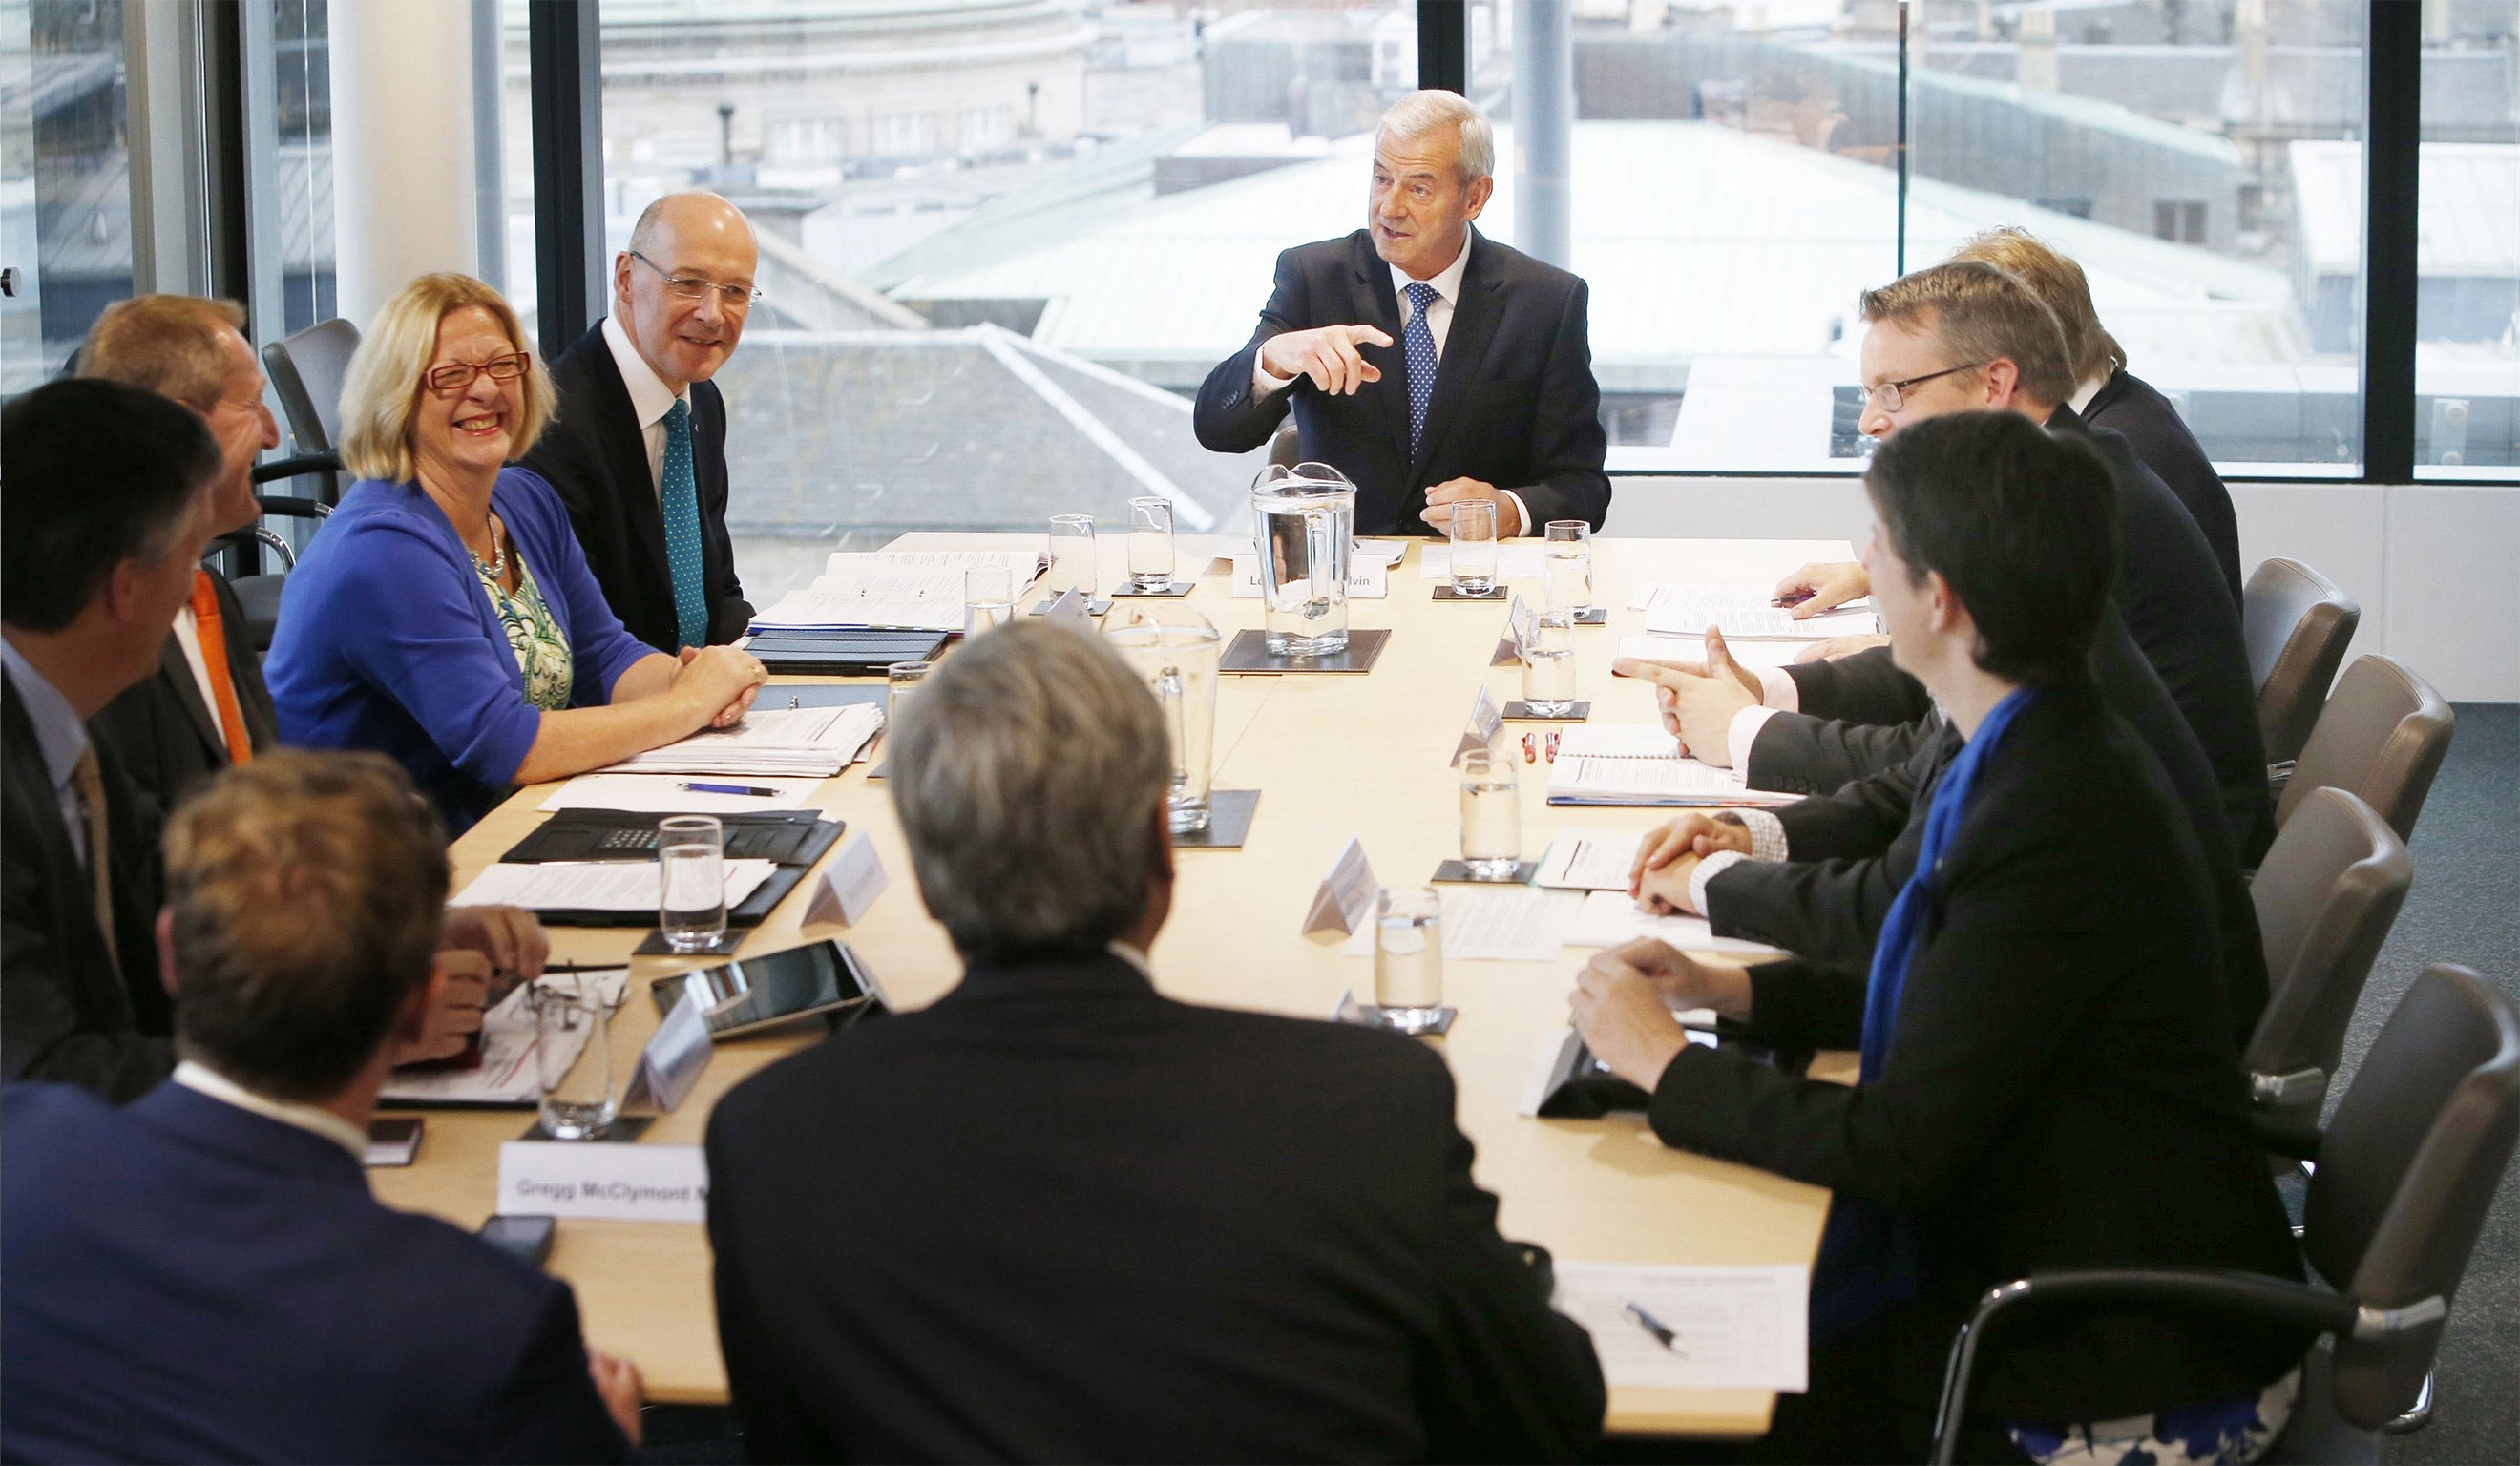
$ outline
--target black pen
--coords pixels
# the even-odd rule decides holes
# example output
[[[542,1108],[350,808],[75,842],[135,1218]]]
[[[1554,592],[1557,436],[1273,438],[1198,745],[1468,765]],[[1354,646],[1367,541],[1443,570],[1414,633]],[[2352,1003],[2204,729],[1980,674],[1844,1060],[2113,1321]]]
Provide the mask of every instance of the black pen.
[[[1664,1347],[1687,1358],[1687,1352],[1678,1347],[1676,1333],[1636,1302],[1631,1300],[1624,1303],[1624,1311]]]

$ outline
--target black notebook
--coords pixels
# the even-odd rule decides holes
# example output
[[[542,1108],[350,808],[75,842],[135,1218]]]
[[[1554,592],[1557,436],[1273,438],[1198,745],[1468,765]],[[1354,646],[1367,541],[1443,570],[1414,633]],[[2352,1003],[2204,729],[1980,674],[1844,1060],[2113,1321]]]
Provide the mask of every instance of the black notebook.
[[[784,631],[752,635],[744,647],[775,674],[847,676],[880,672],[894,662],[931,660],[943,647],[947,636],[938,632],[843,629],[827,631]]]
[[[667,817],[652,812],[576,809],[559,812],[499,858],[505,864],[655,859],[659,821]],[[808,867],[830,850],[845,829],[844,822],[824,819],[816,810],[799,810],[721,815],[726,860],[769,860],[783,866]]]

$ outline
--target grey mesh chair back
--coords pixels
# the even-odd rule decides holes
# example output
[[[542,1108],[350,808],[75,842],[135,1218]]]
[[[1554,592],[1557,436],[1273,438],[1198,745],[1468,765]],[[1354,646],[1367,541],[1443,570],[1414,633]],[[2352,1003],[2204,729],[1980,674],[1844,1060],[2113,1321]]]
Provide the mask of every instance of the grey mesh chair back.
[[[357,328],[343,318],[324,321],[263,347],[265,369],[281,401],[298,456],[338,452],[340,438],[339,401],[349,365],[361,339]],[[344,485],[338,474],[327,502],[337,502]]]
[[[2267,961],[2269,1000],[2243,1057],[2260,1113],[2293,1131],[2315,1130],[2359,997],[2408,889],[2414,865],[2403,841],[2360,797],[2341,789],[2324,787],[2310,794],[2275,839],[2250,887]]]
[[[1300,434],[1295,423],[1289,421],[1274,435],[1270,446],[1268,463],[1273,466],[1290,467],[1302,461]]]
[[[2371,1046],[2326,1131],[2306,1201],[2305,1253],[2319,1274],[2366,1311],[2410,1309],[2428,1299],[2452,1299],[2496,1190],[2520,1138],[2520,1023],[2507,1000],[2470,969],[2439,962],[2420,975]],[[2351,1425],[2375,1430],[2414,1404],[2433,1360],[2441,1329],[2437,1321],[2390,1340],[2339,1336],[2333,1360],[2334,1408]]]
[[[2296,759],[2311,733],[2360,620],[2359,604],[2318,571],[2298,561],[2279,557],[2264,561],[2250,576],[2243,594],[2242,626],[2269,764],[2280,764]]]
[[[2390,657],[2373,654],[2358,658],[2337,683],[2298,759],[2275,812],[2276,826],[2281,829],[2313,789],[2331,786],[2354,791],[2405,839],[2408,839],[2451,739],[2455,718],[2448,702],[2419,677]]]

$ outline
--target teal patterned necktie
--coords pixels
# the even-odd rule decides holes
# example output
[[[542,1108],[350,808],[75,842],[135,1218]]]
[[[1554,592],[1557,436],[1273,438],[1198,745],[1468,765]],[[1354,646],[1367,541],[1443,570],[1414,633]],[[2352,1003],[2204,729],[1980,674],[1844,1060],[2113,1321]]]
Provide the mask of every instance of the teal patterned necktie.
[[[680,645],[702,646],[708,644],[709,618],[703,581],[701,533],[698,514],[690,406],[678,399],[665,416],[666,439],[660,480],[660,496]]]

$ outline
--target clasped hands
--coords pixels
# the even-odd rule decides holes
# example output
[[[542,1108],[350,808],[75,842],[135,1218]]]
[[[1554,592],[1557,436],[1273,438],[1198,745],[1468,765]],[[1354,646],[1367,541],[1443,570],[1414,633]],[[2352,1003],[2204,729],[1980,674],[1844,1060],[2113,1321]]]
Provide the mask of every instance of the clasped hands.
[[[691,696],[698,705],[714,709],[705,726],[720,729],[731,727],[746,714],[769,676],[766,666],[750,653],[727,644],[702,647],[684,646],[678,653],[678,665],[669,690]]]
[[[1336,325],[1279,333],[1263,343],[1259,355],[1260,368],[1275,378],[1308,378],[1320,392],[1351,396],[1366,384],[1381,380],[1381,371],[1360,354],[1359,344],[1388,347],[1394,343],[1388,333],[1372,326]],[[1497,504],[1497,538],[1514,538],[1530,531],[1515,502],[1488,482],[1460,476],[1429,488],[1420,520],[1437,529],[1450,528],[1453,502],[1471,499],[1487,499]]]
[[[1570,1003],[1573,1023],[1590,1051],[1616,1075],[1649,1092],[1688,1041],[1674,1012],[1702,1006],[1728,1018],[1746,1018],[1751,1007],[1747,970],[1735,964],[1692,957],[1660,941],[1645,937],[1598,954],[1580,970]]]

